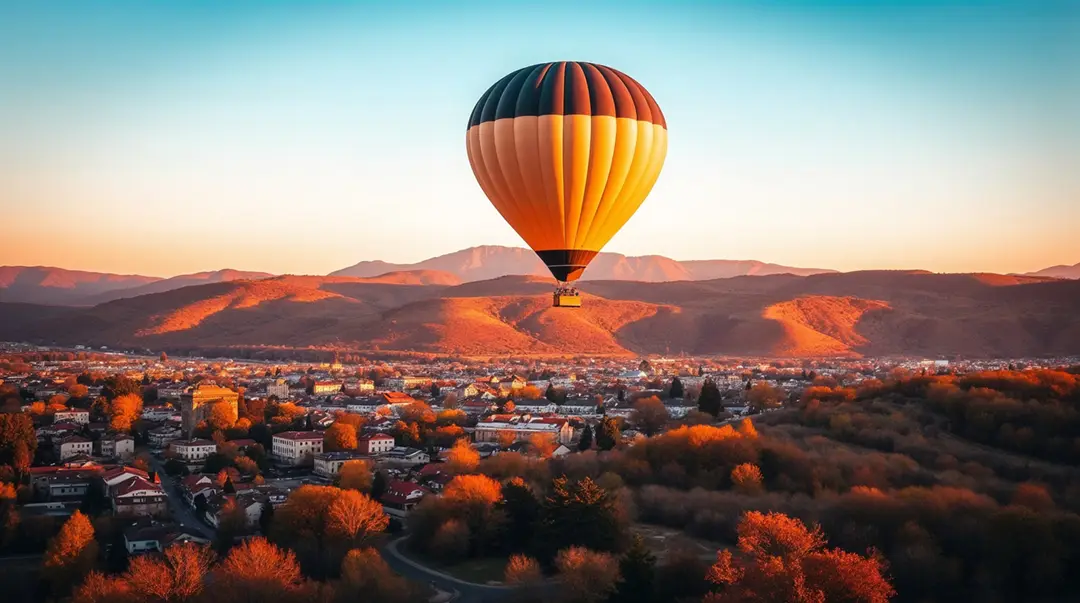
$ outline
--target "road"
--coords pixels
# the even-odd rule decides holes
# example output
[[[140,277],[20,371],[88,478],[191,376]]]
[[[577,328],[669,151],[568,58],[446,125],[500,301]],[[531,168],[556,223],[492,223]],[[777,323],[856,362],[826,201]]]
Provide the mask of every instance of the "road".
[[[162,462],[157,457],[150,455],[150,465],[160,478],[162,487],[167,495],[169,508],[174,520],[178,522],[187,530],[198,536],[212,541],[214,537],[214,531],[202,521],[197,518],[194,512],[177,492],[177,480],[166,473]]]
[[[399,537],[382,547],[382,554],[388,565],[398,573],[413,581],[421,583],[433,583],[439,590],[457,593],[453,601],[457,603],[497,603],[508,599],[514,591],[512,587],[484,585],[463,581],[441,572],[426,567],[406,557],[398,550],[398,546],[404,541],[405,537]]]

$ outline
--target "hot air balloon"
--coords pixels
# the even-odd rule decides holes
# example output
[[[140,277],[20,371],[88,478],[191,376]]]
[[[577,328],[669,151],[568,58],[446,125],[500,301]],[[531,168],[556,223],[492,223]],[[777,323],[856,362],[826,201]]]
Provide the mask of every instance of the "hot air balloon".
[[[479,98],[469,121],[466,138],[469,161],[478,183],[495,208],[545,264],[558,282],[553,305],[579,307],[581,299],[570,283],[578,279],[595,256],[636,211],[655,184],[663,165],[667,148],[667,125],[659,106],[645,88],[624,73],[603,65],[581,62],[549,62],[519,69],[500,79]]]

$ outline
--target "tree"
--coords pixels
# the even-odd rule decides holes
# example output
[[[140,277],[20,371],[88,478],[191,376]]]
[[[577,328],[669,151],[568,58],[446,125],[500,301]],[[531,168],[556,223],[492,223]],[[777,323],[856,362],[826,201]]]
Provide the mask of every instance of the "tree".
[[[216,533],[215,548],[219,554],[225,554],[231,549],[237,539],[248,533],[248,519],[245,509],[239,506],[234,497],[227,498],[219,514],[219,522]],[[225,491],[232,489],[234,495],[235,491],[231,481],[227,481]]]
[[[68,393],[72,400],[82,400],[86,399],[89,393],[89,390],[87,386],[82,384],[77,383],[68,387]]]
[[[496,441],[501,448],[507,448],[514,444],[517,440],[517,434],[510,430],[500,430],[496,432]]]
[[[97,571],[91,571],[73,594],[72,603],[136,603],[128,583],[123,577],[108,576]]]
[[[578,442],[578,450],[583,452],[592,448],[593,442],[593,431],[590,425],[586,424],[582,431],[581,435]]]
[[[553,480],[550,493],[544,501],[538,535],[541,551],[547,553],[547,560],[558,550],[570,546],[580,546],[599,551],[617,551],[627,530],[626,518],[617,508],[614,495],[596,484],[593,480],[587,477],[572,483],[564,476]]]
[[[237,412],[231,404],[222,401],[212,403],[207,421],[212,428],[218,430],[225,430],[234,426],[237,419]]]
[[[447,454],[446,465],[448,472],[455,474],[465,474],[475,472],[480,462],[480,456],[478,451],[472,447],[467,439],[463,438],[456,441],[453,446]]]
[[[32,419],[24,413],[0,413],[0,464],[12,465],[18,473],[25,473],[31,464],[38,443]]]
[[[139,419],[142,411],[143,400],[140,394],[128,393],[115,398],[112,402],[109,408],[110,422],[110,427],[113,431],[125,433],[130,432],[135,421]]]
[[[722,411],[722,395],[715,383],[710,379],[706,379],[703,383],[698,399],[698,408],[701,412],[710,414],[715,417]]]
[[[50,541],[44,557],[43,575],[49,582],[54,593],[59,596],[67,594],[92,569],[97,557],[98,547],[94,537],[94,529],[89,519],[77,509],[64,524],[58,534]]]
[[[617,420],[613,417],[604,417],[600,424],[595,439],[598,448],[602,450],[611,450],[618,444],[621,439],[621,431],[619,428]]]
[[[553,384],[549,383],[544,395],[547,400],[554,403],[559,403],[560,397],[558,390],[554,386]]]
[[[345,557],[341,566],[341,578],[337,592],[337,601],[341,603],[350,603],[358,601],[376,601],[382,603],[405,603],[410,600],[412,594],[407,581],[392,570],[374,548],[352,549]]]
[[[326,451],[330,452],[355,450],[358,444],[357,432],[354,427],[336,421],[324,434],[324,444]]]
[[[534,558],[519,554],[513,554],[509,559],[504,572],[504,582],[511,585],[520,586],[532,586],[542,581],[543,577],[539,563]]]
[[[529,485],[520,477],[512,477],[503,487],[503,499],[499,508],[506,517],[506,522],[504,542],[508,543],[510,550],[529,550],[533,540],[537,522],[541,513],[541,505]]]
[[[214,558],[213,553],[206,547],[190,543],[169,546],[161,556],[140,555],[132,558],[128,569],[123,575],[123,580],[135,595],[146,601],[183,602],[193,600],[202,593],[205,580]]]
[[[802,522],[780,513],[763,513],[751,511],[745,513],[738,527],[738,559],[728,550],[720,551],[716,562],[709,570],[706,578],[720,590],[706,598],[708,602],[777,600],[804,603],[842,601],[856,603],[885,603],[896,594],[884,575],[885,565],[874,553],[864,556],[837,549],[826,549],[824,536],[819,529],[808,530]]]
[[[748,405],[753,412],[760,412],[767,409],[779,407],[786,396],[783,390],[763,382],[755,385],[748,391],[747,395]]]
[[[647,436],[652,436],[661,430],[670,418],[669,412],[661,400],[655,396],[638,400],[634,405],[634,408],[630,416],[630,423]]]
[[[343,463],[339,471],[338,478],[338,486],[343,489],[349,489],[367,493],[371,491],[372,487],[372,472],[368,463],[362,460],[350,460]]]
[[[354,490],[344,490],[330,506],[328,517],[328,531],[348,542],[352,547],[362,542],[370,535],[384,531],[388,526],[389,518],[384,511],[381,504]]]
[[[380,500],[387,489],[388,481],[385,473],[381,470],[375,472],[372,479],[370,497],[375,500]]]
[[[763,490],[763,477],[760,468],[756,465],[752,463],[743,463],[733,468],[730,475],[733,486],[737,491],[747,494],[755,495],[760,494]]]
[[[159,358],[160,362],[164,363],[168,361],[168,357],[166,353],[167,352],[162,351],[160,354]]]
[[[683,398],[685,394],[684,387],[680,379],[677,376],[672,379],[669,395],[669,399]]]
[[[597,603],[605,599],[614,591],[616,582],[619,576],[619,567],[614,557],[607,553],[592,551],[582,547],[572,547],[559,551],[554,561],[559,572],[563,587],[566,591],[569,599],[582,603]]]
[[[291,551],[283,550],[261,537],[254,537],[233,548],[223,562],[213,573],[214,589],[220,589],[221,600],[237,603],[263,603],[280,600],[282,594],[287,594],[296,590],[301,582],[301,573],[295,557]]]
[[[611,598],[611,603],[649,603],[655,600],[655,583],[656,559],[645,545],[643,539],[639,536],[634,536],[631,545],[619,560],[619,579],[615,586],[615,590]]]
[[[537,456],[542,459],[550,458],[559,445],[555,438],[554,434],[548,433],[534,433],[529,436],[528,441],[529,449]]]

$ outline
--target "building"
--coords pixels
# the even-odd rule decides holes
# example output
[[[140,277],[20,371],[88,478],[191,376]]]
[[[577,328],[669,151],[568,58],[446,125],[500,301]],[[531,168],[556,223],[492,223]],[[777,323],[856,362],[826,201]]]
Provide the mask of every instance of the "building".
[[[111,434],[103,437],[99,440],[100,452],[103,457],[129,458],[134,455],[135,445],[134,438],[126,434]]]
[[[338,382],[320,381],[313,384],[312,391],[313,395],[328,395],[340,392],[342,388],[342,384]]]
[[[176,414],[174,409],[168,405],[158,405],[154,406],[144,406],[141,415],[143,419],[156,422],[166,421],[173,417]]]
[[[187,463],[191,463],[204,461],[211,455],[217,452],[217,444],[211,440],[199,439],[192,439],[183,441],[173,441],[170,445],[170,450],[177,459]]]
[[[421,487],[415,483],[398,480],[388,480],[387,489],[380,500],[386,513],[392,517],[404,519],[408,514],[423,498],[427,492]]]
[[[58,460],[63,461],[81,455],[86,455],[88,456],[92,454],[93,444],[91,440],[80,436],[72,435],[57,440],[54,444],[54,451]]]
[[[176,427],[166,426],[162,426],[149,430],[148,437],[151,446],[156,449],[164,449],[171,441],[179,440],[182,436],[181,430]]]
[[[68,409],[68,410],[54,412],[53,419],[54,423],[67,422],[83,425],[89,424],[90,415],[88,410]]]
[[[343,392],[349,395],[354,396],[362,394],[367,394],[374,393],[375,389],[373,381],[368,379],[346,379],[343,385]]]
[[[322,432],[308,431],[289,431],[273,435],[272,442],[272,454],[275,459],[284,464],[296,465],[307,464],[309,459],[323,452],[323,440],[324,436]]]
[[[402,376],[402,377],[391,378],[386,380],[386,387],[399,392],[411,389],[415,389],[425,387],[429,387],[433,379],[426,377]]]
[[[406,447],[395,447],[390,450],[382,454],[379,459],[383,464],[405,467],[427,464],[431,461],[429,454],[421,449]]]
[[[375,434],[359,437],[358,442],[357,451],[363,454],[370,455],[382,454],[393,449],[395,445],[395,439],[391,436],[384,434]]]
[[[160,485],[139,477],[122,482],[111,498],[114,513],[118,516],[131,517],[160,516],[168,513],[167,495]]]
[[[279,378],[273,383],[267,385],[266,394],[268,398],[275,396],[280,400],[287,400],[289,397],[289,384],[283,379]]]
[[[325,452],[314,456],[314,472],[315,474],[328,479],[335,477],[340,471],[342,465],[349,461],[358,460],[365,460],[367,456],[354,452]]]
[[[208,418],[212,407],[217,404],[225,404],[233,423],[238,419],[238,393],[232,390],[220,387],[212,383],[202,382],[186,389],[180,397],[182,428],[185,435],[189,438],[198,424]]]
[[[516,441],[525,440],[535,434],[551,434],[559,444],[569,444],[573,441],[574,429],[567,419],[559,417],[534,417],[527,415],[494,415],[478,422],[475,428],[474,434],[476,442],[498,442],[500,433],[512,433]]]

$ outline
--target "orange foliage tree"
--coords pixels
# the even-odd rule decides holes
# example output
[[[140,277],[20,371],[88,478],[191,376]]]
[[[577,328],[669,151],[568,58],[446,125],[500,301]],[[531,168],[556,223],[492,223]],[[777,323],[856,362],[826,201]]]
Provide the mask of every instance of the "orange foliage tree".
[[[190,543],[169,546],[161,556],[144,555],[135,557],[131,560],[128,570],[123,574],[123,580],[134,594],[143,600],[177,602],[190,601],[202,593],[206,577],[215,556],[208,548]]]
[[[389,519],[380,503],[355,490],[344,490],[330,506],[327,519],[330,533],[348,542],[351,546],[355,546],[371,535],[385,530],[389,523]]]
[[[530,435],[528,441],[529,448],[531,452],[540,458],[545,459],[550,458],[559,445],[552,433],[536,433]]]
[[[343,463],[339,471],[338,478],[338,486],[343,489],[350,489],[365,493],[370,492],[373,478],[371,468],[367,462],[362,460],[351,460]]]
[[[456,441],[453,446],[447,454],[446,463],[447,470],[454,474],[466,474],[475,472],[480,462],[480,455],[478,451],[471,446],[470,442],[467,439],[463,438]]]
[[[60,595],[67,594],[92,569],[97,557],[98,547],[94,537],[94,529],[87,516],[77,509],[63,525],[57,535],[50,541],[44,557],[43,576],[49,581],[54,593]]]
[[[542,580],[542,574],[540,566],[537,560],[531,557],[520,554],[515,554],[510,557],[504,571],[504,580],[507,584],[518,585],[529,585],[537,583]]]
[[[559,572],[563,587],[566,591],[569,599],[583,603],[595,603],[607,599],[614,590],[619,576],[618,560],[610,554],[575,546],[559,551],[555,559],[555,565]]]
[[[355,428],[349,425],[341,423],[334,423],[324,434],[324,444],[326,451],[330,452],[355,450],[358,444],[357,432]]]
[[[301,584],[302,578],[299,566],[293,553],[279,548],[261,537],[254,537],[233,548],[223,562],[214,570],[212,582],[214,589],[222,601],[229,601],[233,603],[262,603],[279,600],[282,596],[296,591]]]
[[[666,407],[658,397],[653,396],[636,401],[628,421],[648,437],[658,433],[670,419],[670,415]]]
[[[717,587],[717,591],[706,598],[706,602],[781,601],[797,603],[818,603],[837,601],[857,603],[885,603],[896,593],[884,575],[885,565],[874,552],[865,556],[825,547],[825,539],[819,529],[810,530],[800,521],[780,513],[763,513],[751,511],[745,514],[738,527],[738,549],[741,554],[738,559],[728,550],[720,551],[717,561],[709,570],[706,578]]]
[[[141,416],[143,403],[142,397],[137,394],[125,394],[114,399],[109,407],[110,423],[110,427],[113,431],[122,432],[130,432],[135,421]]]
[[[731,480],[735,489],[746,494],[760,494],[763,490],[763,477],[760,469],[757,465],[750,463],[743,463],[735,467],[731,472]]]
[[[338,601],[377,601],[385,603],[404,603],[411,600],[412,594],[408,582],[391,569],[376,550],[372,548],[351,549],[341,564],[341,578],[337,589]]]

